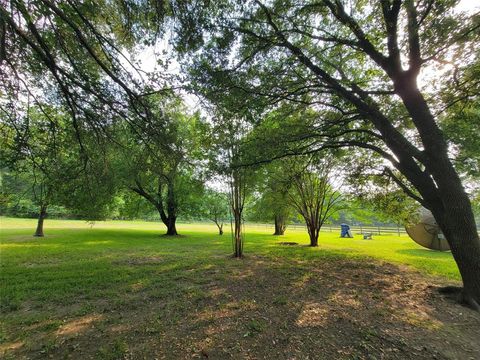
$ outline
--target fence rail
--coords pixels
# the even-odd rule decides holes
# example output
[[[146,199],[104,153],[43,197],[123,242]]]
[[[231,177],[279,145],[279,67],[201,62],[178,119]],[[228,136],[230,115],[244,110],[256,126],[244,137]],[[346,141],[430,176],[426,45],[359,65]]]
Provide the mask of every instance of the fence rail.
[[[402,235],[406,235],[407,233],[404,227],[400,226],[395,227],[389,226],[385,226],[360,225],[356,226],[350,226],[350,229],[353,234],[357,234],[370,233],[373,235],[382,235],[395,234],[399,236]],[[274,230],[274,225],[269,223],[258,223],[246,222],[245,226],[260,229],[262,228],[266,230]],[[340,225],[332,225],[328,224],[321,227],[321,232],[336,232],[340,233]],[[302,230],[306,230],[305,224],[289,224],[287,229]],[[479,234],[480,234],[480,227],[476,227]]]
[[[395,234],[399,235],[406,234],[406,231],[404,227],[367,226],[351,226],[350,229],[353,233],[361,234],[364,233],[371,233],[376,235],[389,234]],[[262,228],[266,230],[274,230],[274,225],[267,223],[256,223],[246,222],[245,226],[259,229]],[[332,225],[328,224],[321,227],[321,232],[336,232],[340,233],[340,225]],[[306,226],[303,224],[289,224],[287,229],[302,230],[306,230]]]
[[[382,235],[395,234],[399,236],[408,234],[407,233],[404,226],[383,226],[361,225],[350,226],[351,233],[356,234],[370,233],[373,235]],[[274,223],[259,223],[246,221],[245,226],[258,229],[265,229],[265,231],[274,231]],[[321,228],[321,232],[336,232],[340,233],[340,225],[326,224]],[[288,224],[287,229],[302,230],[306,230],[305,224],[298,223],[294,224]],[[178,223],[212,224],[212,222],[208,220],[204,220],[198,221],[199,220],[185,221],[179,220]],[[158,219],[154,218],[142,219],[143,221],[161,221]],[[480,226],[477,226],[477,231],[480,236]],[[229,220],[224,220],[224,224],[229,224]]]

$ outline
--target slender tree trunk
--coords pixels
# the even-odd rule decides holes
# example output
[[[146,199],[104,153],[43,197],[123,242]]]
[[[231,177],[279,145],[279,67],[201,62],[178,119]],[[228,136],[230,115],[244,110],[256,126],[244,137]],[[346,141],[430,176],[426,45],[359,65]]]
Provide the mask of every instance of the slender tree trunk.
[[[243,257],[243,247],[241,229],[241,214],[236,213],[235,211],[234,222],[234,257],[239,258]]]
[[[316,228],[315,224],[307,224],[307,227],[310,240],[310,246],[313,247],[317,247],[318,245],[318,232],[316,229]]]
[[[318,236],[312,235],[310,235],[310,246],[313,247],[318,247]]]
[[[276,215],[274,220],[275,224],[275,231],[273,235],[279,235],[277,236],[284,235],[285,229],[286,229],[285,220],[282,216],[278,215]]]
[[[230,185],[230,204],[232,213],[234,218],[233,249],[234,254],[233,254],[235,258],[241,258],[243,255],[243,248],[242,225],[242,213],[244,204],[245,194],[245,190],[242,175],[237,168],[232,173],[232,177]]]
[[[47,212],[47,205],[41,205],[39,214],[38,219],[37,226],[36,230],[34,234],[35,237],[44,237],[43,224],[44,226],[44,220],[46,216]]]
[[[223,235],[223,221],[219,222],[218,218],[217,217],[216,215],[215,217],[210,220],[214,222],[218,229],[219,235]]]

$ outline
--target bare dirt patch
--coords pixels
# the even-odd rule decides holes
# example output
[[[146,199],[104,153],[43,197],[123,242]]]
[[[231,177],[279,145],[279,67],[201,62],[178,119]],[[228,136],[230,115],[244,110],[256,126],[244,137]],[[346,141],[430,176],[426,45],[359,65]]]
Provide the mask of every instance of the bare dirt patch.
[[[92,327],[94,323],[99,321],[104,317],[100,315],[87,315],[82,317],[72,320],[68,322],[64,325],[59,328],[56,332],[56,336],[69,336],[76,335]]]
[[[7,352],[13,352],[16,350],[21,348],[24,344],[24,342],[22,341],[16,341],[18,342],[0,344],[0,354],[4,354]]]

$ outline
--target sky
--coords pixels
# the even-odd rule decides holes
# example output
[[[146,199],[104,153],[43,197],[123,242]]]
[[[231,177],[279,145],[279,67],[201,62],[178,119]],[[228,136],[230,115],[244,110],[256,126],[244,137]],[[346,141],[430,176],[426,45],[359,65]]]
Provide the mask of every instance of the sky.
[[[457,8],[462,11],[466,11],[471,12],[480,11],[480,1],[478,0],[461,0],[458,5]]]

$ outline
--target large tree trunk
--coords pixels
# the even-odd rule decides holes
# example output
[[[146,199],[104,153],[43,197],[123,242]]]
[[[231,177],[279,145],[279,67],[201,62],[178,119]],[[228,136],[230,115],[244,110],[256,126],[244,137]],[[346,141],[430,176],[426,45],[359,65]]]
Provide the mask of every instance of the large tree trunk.
[[[464,286],[461,300],[480,311],[480,242],[470,201],[465,191],[461,180],[448,156],[448,145],[435,121],[423,96],[413,82],[407,83],[399,89],[400,95],[418,130],[425,148],[424,155],[425,172],[429,172],[435,181],[435,186],[426,191],[420,187],[419,191],[422,195],[447,239],[460,272]]]
[[[176,205],[173,180],[168,183],[167,200],[167,213],[166,215],[163,209],[163,203],[159,202],[157,207],[159,211],[162,220],[167,227],[167,231],[166,235],[178,235],[176,228],[176,209],[177,211]]]
[[[284,217],[279,215],[276,215],[274,220],[275,222],[275,231],[273,235],[276,235],[281,236],[279,235],[284,235],[286,227]]]
[[[169,214],[168,216],[163,210],[163,206],[159,204],[157,204],[157,209],[160,215],[160,218],[164,224],[167,228],[167,231],[165,235],[178,235],[178,233],[176,229],[176,217]]]
[[[468,198],[462,189],[463,196],[450,197],[446,212],[443,208],[431,209],[434,216],[450,246],[454,259],[456,262],[463,281],[463,292],[462,290],[460,301],[479,311],[480,311],[480,242],[472,210]]]
[[[170,216],[169,215],[167,222],[166,227],[167,225],[167,231],[166,235],[178,235],[176,228],[176,217]]]
[[[47,212],[47,205],[42,205],[40,208],[40,210],[38,218],[37,227],[35,232],[33,236],[38,237],[44,237],[43,224],[44,226],[44,220],[46,216]]]

